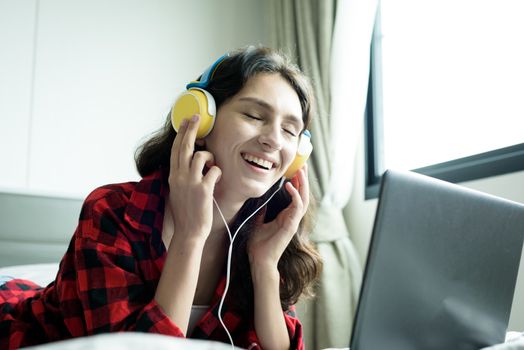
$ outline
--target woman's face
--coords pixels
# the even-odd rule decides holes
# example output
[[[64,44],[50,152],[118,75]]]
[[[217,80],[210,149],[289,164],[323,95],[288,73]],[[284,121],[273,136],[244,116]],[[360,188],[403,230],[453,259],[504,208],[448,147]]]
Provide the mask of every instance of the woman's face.
[[[282,177],[285,171],[294,158],[298,144],[299,137],[303,128],[302,111],[298,96],[289,83],[278,74],[274,73],[260,73],[249,79],[242,89],[235,95],[224,103],[218,110],[215,125],[212,131],[205,139],[206,149],[214,155],[216,164],[222,171],[222,176],[217,186],[218,191],[234,191],[246,199],[261,196],[277,181]]]

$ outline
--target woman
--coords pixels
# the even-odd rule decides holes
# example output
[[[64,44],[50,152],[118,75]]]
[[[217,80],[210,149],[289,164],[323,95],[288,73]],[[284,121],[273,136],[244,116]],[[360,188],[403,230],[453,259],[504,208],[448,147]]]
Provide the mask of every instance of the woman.
[[[303,293],[307,295],[321,268],[320,258],[307,239],[307,214],[310,199],[306,168],[299,170],[292,181],[279,188],[280,180],[295,156],[300,135],[310,123],[312,96],[310,87],[304,76],[282,56],[268,49],[250,47],[231,54],[223,59],[206,82],[206,90],[214,96],[217,109],[216,122],[210,134],[200,140],[195,138],[200,121],[198,114],[181,124],[176,134],[169,118],[163,128],[139,148],[136,155],[137,168],[142,178],[141,182],[109,185],[97,189],[88,196],[81,211],[79,224],[60,266],[56,280],[43,290],[28,281],[10,280],[0,288],[0,347],[11,348],[104,332],[121,331],[139,331],[217,340],[229,342],[228,331],[235,345],[246,348],[282,349],[303,348],[300,322],[293,314],[293,305]],[[222,308],[220,300],[226,286],[226,263],[230,238],[227,233],[228,228],[233,232],[240,230],[234,240],[230,287]],[[241,228],[241,223],[262,205],[261,210]],[[227,332],[218,319],[219,308]],[[276,196],[263,205],[275,192]]]

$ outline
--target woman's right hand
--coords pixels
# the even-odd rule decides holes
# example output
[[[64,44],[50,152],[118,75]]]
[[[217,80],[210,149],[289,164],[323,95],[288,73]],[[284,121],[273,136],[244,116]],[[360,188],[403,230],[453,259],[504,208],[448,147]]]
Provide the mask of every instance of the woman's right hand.
[[[213,194],[214,188],[220,177],[221,173],[220,169],[214,165],[214,159],[211,153],[203,151],[194,152],[194,148],[199,116],[194,116],[190,122],[185,122],[181,125],[172,145],[170,163],[168,203],[165,214],[171,213],[174,229],[164,265],[155,294],[155,300],[168,317],[178,326],[184,335],[186,334],[198,280],[203,248],[212,226],[213,208]],[[204,176],[203,172],[206,162],[210,169]]]
[[[199,115],[194,115],[190,121],[184,120],[181,124],[172,146],[170,163],[169,184],[170,191],[169,196],[169,203],[174,223],[174,239],[186,241],[201,240],[205,241],[211,230],[213,215],[213,194],[214,188],[221,175],[221,170],[214,163],[214,157],[210,152],[204,151],[193,152],[199,123]],[[204,176],[203,172],[206,164],[209,169]]]

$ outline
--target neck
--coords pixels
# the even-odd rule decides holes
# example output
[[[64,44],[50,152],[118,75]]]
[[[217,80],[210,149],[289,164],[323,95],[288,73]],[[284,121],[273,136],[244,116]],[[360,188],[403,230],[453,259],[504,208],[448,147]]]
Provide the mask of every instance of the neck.
[[[213,210],[213,222],[211,232],[212,235],[218,232],[224,232],[225,229],[224,218],[228,226],[232,225],[234,220],[236,216],[243,204],[243,202],[236,202],[228,201],[225,197],[215,195],[215,199],[216,203]],[[217,208],[217,204],[220,210]],[[223,219],[220,213],[222,213]]]
[[[212,232],[215,228],[220,230],[224,229],[224,223],[217,208],[218,205],[228,225],[231,225],[240,209],[248,198],[242,195],[240,191],[233,190],[225,188],[223,183],[219,182],[215,187],[213,195],[216,202],[216,205],[214,205],[213,226]]]

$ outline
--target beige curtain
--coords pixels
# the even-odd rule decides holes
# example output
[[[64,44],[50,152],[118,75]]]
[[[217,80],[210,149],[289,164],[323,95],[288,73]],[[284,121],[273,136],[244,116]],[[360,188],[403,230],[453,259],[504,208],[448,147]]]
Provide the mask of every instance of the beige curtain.
[[[342,162],[353,164],[353,154],[347,154],[343,148],[344,135],[341,137],[330,111],[331,107],[332,47],[335,28],[335,15],[338,7],[336,0],[271,0],[271,7],[275,46],[292,54],[303,71],[310,76],[313,82],[318,103],[318,116],[311,127],[314,150],[309,166],[312,189],[317,198],[320,199],[316,228],[312,238],[324,260],[324,269],[315,299],[301,302],[298,308],[299,316],[304,326],[305,345],[309,349],[321,349],[331,347],[348,347],[354,313],[358,297],[362,273],[360,260],[350,239],[343,215],[343,208],[347,204],[351,190],[352,175],[345,179],[345,171],[335,171]],[[363,112],[354,118],[362,121]],[[357,140],[351,140],[355,144]]]

